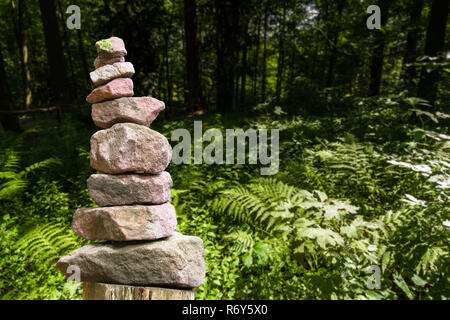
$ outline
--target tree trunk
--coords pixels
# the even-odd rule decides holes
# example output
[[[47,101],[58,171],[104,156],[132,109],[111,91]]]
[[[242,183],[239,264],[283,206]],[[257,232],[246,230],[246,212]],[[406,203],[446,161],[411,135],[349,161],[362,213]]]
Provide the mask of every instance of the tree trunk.
[[[245,42],[242,54],[241,63],[241,79],[240,98],[240,105],[241,105],[245,104],[246,96],[246,86],[247,66],[247,45]]]
[[[373,30],[375,37],[373,45],[373,50],[370,67],[370,75],[369,96],[376,96],[380,94],[382,75],[383,71],[384,59],[384,54],[386,42],[386,37],[382,30]],[[379,0],[379,6],[381,10],[381,27],[384,28],[388,20],[389,0]]]
[[[276,102],[279,103],[281,95],[283,79],[284,68],[285,60],[285,39],[286,27],[285,29],[286,21],[286,0],[283,3],[283,9],[282,18],[280,24],[279,39],[278,44],[279,48],[278,63],[276,83]]]
[[[19,0],[18,5],[17,36],[17,40],[20,52],[22,78],[24,99],[24,106],[27,110],[31,108],[32,100],[31,79],[31,75],[29,66],[28,45],[26,33],[28,26],[26,15],[27,9],[25,0]],[[15,4],[14,0],[11,1],[14,10]]]
[[[56,14],[56,8],[53,0],[39,0],[40,7],[45,39],[47,58],[50,68],[51,83],[50,82],[53,93],[53,97],[55,100],[55,104],[64,106],[68,106],[70,101],[70,92],[68,88],[69,83],[66,72],[66,64],[62,46]]]
[[[64,46],[66,50],[68,56],[68,60],[71,77],[70,80],[72,87],[73,93],[78,102],[79,97],[78,94],[77,78],[75,75],[74,67],[73,64],[73,60],[70,48],[70,41],[67,32],[66,28],[64,27],[63,28],[63,32]],[[60,0],[57,0],[58,9],[59,9],[62,19],[64,19],[64,14],[63,8]],[[64,20],[62,22],[64,26]]]
[[[261,92],[262,100],[265,101],[266,99],[266,70],[267,50],[267,40],[268,26],[269,10],[269,6],[267,3],[266,5],[264,17],[263,39],[263,51],[262,72],[262,83]]]
[[[113,18],[112,13],[110,7],[110,1],[108,0],[104,0],[104,6],[103,6],[106,17],[108,17],[108,20],[106,24],[105,22],[105,31],[107,36],[105,36],[105,38],[108,38],[108,36],[113,36]]]
[[[234,92],[236,60],[238,51],[239,24],[239,16],[238,12],[239,2],[238,0],[227,1],[215,0],[216,16],[216,28],[217,32],[216,41],[217,65],[216,73],[217,83],[217,95],[216,102],[218,111],[222,114],[232,110],[235,96]]]
[[[164,53],[165,61],[165,70],[167,97],[166,105],[166,109],[164,114],[166,119],[169,119],[172,109],[172,83],[170,71],[169,54],[169,32],[167,29],[164,36],[165,43],[164,48],[165,55]]]
[[[7,81],[7,76],[5,70],[5,66],[2,51],[0,47],[0,102],[1,100],[0,107],[0,111],[10,111],[14,110],[11,96],[9,87]],[[13,114],[4,114],[0,113],[0,121],[4,130],[8,130],[16,132],[20,132],[20,126],[18,116]]]
[[[85,282],[83,285],[83,300],[194,300],[194,289],[189,290],[183,289],[171,289],[155,287],[145,287],[96,283]]]
[[[403,65],[403,78],[408,88],[411,89],[415,86],[413,80],[417,77],[415,62],[418,55],[417,51],[417,47],[419,36],[419,31],[418,22],[421,16],[424,4],[424,0],[414,0],[411,7],[410,16],[409,30],[407,34],[407,39],[404,56]]]
[[[256,32],[256,38],[253,61],[253,76],[252,93],[254,98],[256,98],[257,93],[257,89],[258,69],[259,52],[260,48],[260,36],[261,22],[258,18],[258,24]]]
[[[200,62],[199,43],[197,25],[196,0],[184,0],[184,23],[185,31],[186,53],[186,64],[188,88],[188,112],[205,108],[205,98],[201,82],[201,69]]]
[[[332,87],[334,83],[334,79],[335,67],[337,59],[338,49],[339,36],[340,32],[340,27],[341,19],[343,11],[345,4],[345,0],[339,0],[337,10],[338,14],[336,22],[337,22],[334,27],[334,31],[333,40],[334,45],[330,57],[328,67],[326,87]]]
[[[79,51],[80,57],[82,61],[83,70],[84,76],[89,87],[91,84],[91,82],[89,74],[90,74],[90,69],[87,60],[86,54],[84,49],[84,45],[83,36],[81,29],[77,29],[77,36]]]
[[[450,0],[434,0],[432,4],[427,31],[425,50],[425,55],[431,57],[439,56],[444,51],[445,45],[446,24],[449,12],[449,6]],[[436,70],[428,71],[426,66],[422,68],[421,77],[418,89],[418,96],[427,100],[433,104],[436,99],[439,79],[440,77],[440,71]],[[436,62],[440,62],[444,59],[440,56]]]

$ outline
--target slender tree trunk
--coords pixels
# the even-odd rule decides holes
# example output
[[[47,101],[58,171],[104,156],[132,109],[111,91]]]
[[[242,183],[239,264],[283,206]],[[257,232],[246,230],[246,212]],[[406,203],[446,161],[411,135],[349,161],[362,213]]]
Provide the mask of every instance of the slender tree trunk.
[[[203,109],[206,107],[205,101],[205,97],[201,82],[201,73],[200,58],[197,20],[196,7],[196,0],[184,0],[184,23],[185,31],[186,53],[186,67],[188,87],[188,111]]]
[[[108,0],[104,0],[104,6],[103,6],[106,17],[108,17],[108,20],[106,24],[105,22],[105,27],[106,35],[113,36],[113,26],[112,15],[110,7],[110,1]],[[107,36],[104,37],[107,38]]]
[[[369,96],[376,96],[380,94],[382,75],[383,71],[384,59],[384,54],[386,42],[386,38],[384,33],[380,30],[373,30],[375,33],[375,37],[373,45],[373,51],[371,61],[370,71],[370,75]],[[389,0],[379,0],[379,6],[381,10],[381,24],[382,28],[385,26],[388,20]]]
[[[309,72],[309,78],[314,79],[319,58],[318,59],[319,45],[319,32],[315,30],[313,30],[313,36],[314,40],[312,45],[314,48],[313,54],[312,59],[311,57],[312,63],[308,66]]]
[[[75,97],[75,98],[79,103],[78,99],[79,99],[78,93],[77,78],[75,74],[73,63],[73,58],[71,52],[70,45],[70,41],[67,32],[67,28],[63,27],[63,38],[64,46],[66,50],[68,56],[68,60],[71,77],[71,82],[73,93]],[[61,2],[61,0],[57,0],[58,9],[59,9],[62,19],[64,19],[64,11]],[[64,21],[62,21],[63,25],[64,26]]]
[[[47,59],[50,67],[51,82],[51,86],[53,93],[53,97],[57,105],[68,106],[70,101],[70,92],[68,88],[69,83],[66,72],[66,64],[63,52],[62,44],[56,14],[56,8],[53,0],[39,0],[40,9],[44,32],[47,55]]]
[[[0,121],[2,126],[4,130],[8,131],[8,130],[16,132],[20,132],[20,126],[18,116],[16,115],[2,113],[2,111],[10,111],[14,110],[12,99],[9,87],[7,82],[7,78],[3,56],[2,49],[0,46],[0,102],[1,100],[0,107]]]
[[[421,16],[424,4],[424,0],[414,0],[411,8],[410,15],[410,22],[409,27],[410,29],[407,34],[407,39],[403,63],[403,78],[407,86],[411,91],[414,86],[413,80],[417,77],[416,67],[414,64],[418,56],[417,50],[417,46],[419,37],[419,31],[418,22]]]
[[[269,7],[268,2],[266,5],[264,17],[263,39],[263,51],[262,72],[262,77],[261,94],[262,100],[265,101],[266,99],[266,72],[267,52],[267,43],[268,25],[269,11]]]
[[[238,0],[227,1],[215,0],[216,18],[216,28],[217,32],[216,41],[217,67],[216,71],[217,95],[216,102],[218,111],[223,114],[229,111],[233,110],[235,98],[234,87],[235,82],[237,50],[238,46],[239,26],[239,13],[238,9],[240,4]]]
[[[285,39],[286,27],[285,29],[286,21],[286,0],[283,3],[283,8],[282,19],[280,25],[279,39],[278,44],[279,48],[278,63],[277,73],[276,88],[276,102],[278,103],[280,100],[282,89],[283,77],[285,61]]]
[[[243,49],[241,63],[242,68],[241,69],[241,80],[240,99],[240,103],[241,105],[245,104],[246,96],[246,86],[247,66],[247,45],[245,42]]]
[[[289,70],[288,83],[293,83],[295,76],[295,69],[296,53],[297,49],[296,44],[296,32],[295,30],[291,30],[292,34],[291,43],[291,53]]]
[[[343,11],[345,4],[345,0],[340,0],[338,3],[337,11],[338,13],[337,22],[335,25],[334,30],[333,41],[334,45],[330,57],[328,67],[326,87],[332,87],[334,83],[335,66],[336,64],[338,52],[338,46],[340,30],[340,23]]]
[[[26,16],[27,9],[25,0],[18,0],[18,19],[14,19],[16,25],[15,30],[17,42],[20,52],[21,71],[22,77],[23,90],[24,102],[24,107],[27,111],[31,108],[32,100],[31,75],[29,66],[28,43],[26,33],[27,33],[28,25]],[[15,16],[16,6],[15,0],[11,0],[11,4],[13,11],[13,16]]]
[[[81,29],[77,29],[77,36],[79,51],[80,56],[82,64],[84,76],[89,87],[91,84],[91,82],[89,74],[90,74],[90,69],[87,60],[86,54],[84,48],[84,44],[83,35]]]
[[[165,60],[166,82],[167,98],[166,105],[166,110],[164,114],[166,119],[169,119],[172,109],[172,81],[170,72],[169,53],[169,32],[170,31],[166,30],[164,38],[165,42],[164,48],[165,56]]]
[[[431,11],[429,17],[429,22],[427,32],[425,50],[425,55],[432,57],[438,56],[444,51],[445,45],[445,37],[447,24],[447,20],[449,12],[449,6],[450,0],[433,0]],[[426,65],[422,70],[420,84],[419,82],[418,93],[419,97],[427,100],[433,104],[436,100],[440,75],[440,71],[436,70],[428,71]],[[443,57],[439,57],[438,62],[442,61]]]
[[[158,61],[160,68],[159,66],[158,79],[158,83],[157,90],[159,99],[161,99],[164,101],[166,100],[165,91],[164,89],[163,91],[163,84],[164,58],[163,54],[161,54],[160,61]]]
[[[253,86],[252,88],[253,96],[255,99],[257,94],[258,64],[259,57],[260,43],[260,36],[261,22],[258,18],[258,24],[256,34],[256,38],[253,61]]]

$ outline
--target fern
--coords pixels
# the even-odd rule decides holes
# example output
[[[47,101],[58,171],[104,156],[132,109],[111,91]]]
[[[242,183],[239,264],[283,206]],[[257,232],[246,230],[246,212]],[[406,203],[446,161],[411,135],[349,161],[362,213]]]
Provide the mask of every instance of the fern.
[[[254,180],[245,186],[240,185],[232,189],[223,191],[213,201],[211,207],[217,214],[228,217],[236,223],[245,224],[246,227],[235,229],[224,238],[232,242],[232,248],[240,252],[249,252],[259,240],[268,240],[272,243],[288,247],[292,254],[299,254],[305,256],[310,266],[317,266],[318,255],[322,255],[326,260],[336,255],[340,256],[348,251],[358,251],[365,252],[370,244],[367,237],[375,242],[380,226],[377,221],[370,223],[356,215],[358,208],[345,201],[328,198],[324,192],[302,190],[273,178],[260,178]],[[357,240],[365,240],[364,244],[357,242]]]
[[[351,143],[346,142],[349,138],[340,138],[341,142],[329,143],[326,150],[323,150],[316,153],[321,159],[321,160],[327,164],[327,167],[333,170],[337,176],[346,176],[359,173],[367,168],[371,158],[371,150],[367,147],[367,143],[362,144],[362,143],[351,142]]]
[[[252,249],[255,243],[254,239],[253,234],[249,229],[244,227],[243,230],[238,230],[231,233],[225,236],[225,239],[229,240],[233,242],[233,246],[230,248],[234,251],[238,253],[248,251]]]
[[[21,251],[34,262],[37,266],[45,268],[51,265],[63,255],[79,246],[75,236],[72,232],[68,233],[66,225],[49,223],[36,227],[30,231],[16,243],[15,249]]]
[[[0,159],[0,200],[11,200],[15,197],[19,196],[28,185],[27,175],[31,173],[54,165],[61,164],[61,163],[58,159],[54,158],[47,159],[33,164],[22,169],[20,165],[21,160],[19,152],[11,148],[6,150],[2,157]]]

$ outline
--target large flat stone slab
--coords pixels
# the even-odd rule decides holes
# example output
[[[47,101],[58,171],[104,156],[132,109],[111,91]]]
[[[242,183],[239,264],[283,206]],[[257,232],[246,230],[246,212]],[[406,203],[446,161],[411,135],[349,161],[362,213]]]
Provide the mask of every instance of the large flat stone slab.
[[[111,65],[106,65],[97,69],[89,74],[92,82],[96,86],[102,85],[108,82],[117,78],[130,78],[134,75],[135,71],[132,63],[128,62],[118,62]]]
[[[92,174],[87,181],[87,185],[89,193],[96,204],[103,207],[108,206],[128,205],[139,204],[162,204],[170,201],[170,189],[173,183],[170,174],[164,171],[156,175],[144,174],[120,174],[116,175],[102,174]]]
[[[151,97],[125,97],[92,105],[92,117],[95,124],[100,127],[104,128],[108,128],[117,123],[129,122],[143,125],[148,127],[165,108],[164,102]]]
[[[92,104],[123,97],[132,97],[134,94],[133,85],[133,81],[128,78],[118,78],[111,81],[106,84],[96,88],[90,93],[86,99],[87,102]]]
[[[160,205],[144,206],[140,205],[132,206],[121,206],[78,209],[74,214],[72,227],[74,232],[81,237],[88,240],[102,240],[121,241],[144,240],[155,240],[172,236],[177,225],[175,209],[173,205],[166,203]]]
[[[147,127],[131,123],[119,123],[108,129],[97,131],[91,138],[91,142],[90,163],[92,168],[110,174],[116,174],[130,172],[141,172],[155,174],[164,171],[170,162],[172,154],[172,149],[167,139],[159,133]]]
[[[172,288],[196,288],[203,284],[205,275],[205,268],[203,242],[200,238],[192,236],[185,236],[176,232],[173,236],[165,239],[147,242],[129,242],[111,243],[103,242],[86,245],[63,257],[57,262],[56,267],[68,277],[73,271],[67,272],[67,268],[72,265],[79,266],[81,281],[103,283],[145,286],[158,286]]]

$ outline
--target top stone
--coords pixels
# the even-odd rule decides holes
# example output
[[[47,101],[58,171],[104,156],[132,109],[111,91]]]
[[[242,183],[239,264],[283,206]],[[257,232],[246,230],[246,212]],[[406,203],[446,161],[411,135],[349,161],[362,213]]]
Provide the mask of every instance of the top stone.
[[[111,37],[111,38],[98,41],[95,45],[97,49],[98,55],[100,58],[105,59],[118,58],[123,57],[127,55],[127,50],[125,49],[125,45],[123,40],[117,37]]]

